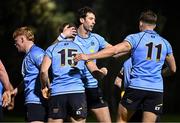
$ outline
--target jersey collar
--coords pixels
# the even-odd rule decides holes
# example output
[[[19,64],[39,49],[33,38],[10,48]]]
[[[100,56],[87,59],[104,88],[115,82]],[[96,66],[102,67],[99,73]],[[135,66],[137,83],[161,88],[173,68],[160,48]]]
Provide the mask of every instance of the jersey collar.
[[[91,36],[91,32],[89,32],[88,35],[89,36],[85,38],[78,34],[76,35],[79,37],[83,39],[87,39]]]
[[[144,32],[152,34],[157,34],[157,32],[153,30],[144,30]]]

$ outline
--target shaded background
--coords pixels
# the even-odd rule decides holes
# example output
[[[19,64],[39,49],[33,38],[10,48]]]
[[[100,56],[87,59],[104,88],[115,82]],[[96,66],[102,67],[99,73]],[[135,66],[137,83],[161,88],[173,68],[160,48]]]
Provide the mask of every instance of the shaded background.
[[[65,22],[71,22],[75,21],[75,16],[78,9],[84,6],[88,6],[93,8],[96,12],[96,25],[93,32],[97,33],[101,35],[110,43],[114,45],[120,42],[129,34],[138,32],[138,18],[142,10],[150,9],[157,13],[159,18],[156,30],[159,34],[168,40],[172,46],[177,65],[177,73],[170,77],[164,78],[164,88],[165,92],[164,101],[164,114],[180,115],[180,99],[178,90],[180,86],[179,77],[179,67],[178,46],[180,38],[179,35],[179,29],[180,17],[178,4],[172,1],[168,0],[140,0],[136,1],[128,0],[119,0],[115,1],[105,0],[1,0],[0,3],[0,57],[4,64],[6,68],[9,75],[11,81],[14,87],[18,85],[22,81],[21,70],[21,63],[23,58],[23,54],[19,54],[14,46],[14,42],[12,38],[12,34],[15,29],[21,26],[25,26],[26,25],[32,27],[35,33],[36,44],[44,49],[46,49],[49,44],[56,39],[58,35],[57,30],[59,25]],[[116,76],[118,72],[122,65],[122,60],[116,60],[112,58],[100,60],[98,62],[98,66],[106,66],[109,70],[108,75],[104,79],[104,81],[99,83],[103,90],[105,98],[108,100],[110,109],[112,114],[116,114],[117,104],[119,96],[119,91],[115,89],[113,84]],[[16,115],[23,115],[23,94],[17,95],[15,109],[12,114],[16,113]]]

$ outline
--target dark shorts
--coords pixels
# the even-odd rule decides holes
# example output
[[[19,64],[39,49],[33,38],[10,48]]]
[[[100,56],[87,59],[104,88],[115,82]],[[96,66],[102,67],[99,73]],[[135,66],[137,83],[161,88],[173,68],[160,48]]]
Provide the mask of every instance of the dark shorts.
[[[147,111],[155,113],[157,115],[158,115],[162,113],[163,103],[163,93],[161,92],[148,91],[142,90],[137,89],[127,88],[123,97],[121,101],[121,104],[125,107],[130,110],[135,110],[142,109],[142,111]]]
[[[70,116],[74,118],[74,119],[78,119],[83,118],[84,120],[87,116],[87,108],[86,97],[84,93],[74,93],[72,94],[64,94],[50,97],[49,104],[49,106],[48,117],[54,119],[64,119],[68,116]]]
[[[94,109],[98,108],[107,107],[108,106],[106,101],[104,100],[103,95],[103,94],[100,88],[86,88],[86,89],[85,93],[86,91],[87,103],[88,109]]]
[[[47,115],[46,111],[47,113],[47,109],[44,105],[38,104],[29,103],[25,105],[26,107],[26,120],[27,122],[38,121],[47,121]]]

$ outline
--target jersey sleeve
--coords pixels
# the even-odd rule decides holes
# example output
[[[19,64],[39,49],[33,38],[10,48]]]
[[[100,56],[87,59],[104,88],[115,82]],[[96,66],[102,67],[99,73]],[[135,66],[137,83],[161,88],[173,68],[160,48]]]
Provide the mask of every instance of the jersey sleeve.
[[[44,50],[40,49],[39,50],[33,53],[33,58],[34,64],[38,67],[40,67],[41,64],[44,56],[45,54]]]
[[[95,35],[97,39],[99,42],[99,46],[100,50],[105,48],[109,43],[101,36],[96,34],[97,35]]]
[[[51,60],[52,56],[52,47],[48,47],[45,52],[45,55],[49,57]]]
[[[138,45],[145,33],[143,32],[139,33],[137,33],[128,35],[124,40],[128,42],[129,42],[130,46],[131,44],[132,51],[136,51],[134,50],[136,49]]]
[[[132,34],[130,35],[128,35],[124,40],[130,43],[130,44],[132,48],[133,50],[135,46],[136,48],[136,40],[134,40],[134,35]]]
[[[167,43],[165,43],[167,47],[167,55],[169,55],[173,53],[172,47],[168,41],[165,42]]]
[[[67,38],[62,34],[64,33],[61,33],[57,38],[58,41],[62,41]]]

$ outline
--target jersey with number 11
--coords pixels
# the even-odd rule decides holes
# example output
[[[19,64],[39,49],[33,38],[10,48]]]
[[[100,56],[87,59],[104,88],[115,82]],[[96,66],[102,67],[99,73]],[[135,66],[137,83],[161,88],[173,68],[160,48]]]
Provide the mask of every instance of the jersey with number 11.
[[[172,49],[171,46],[168,41],[163,38],[154,31],[152,30],[145,30],[145,31],[138,33],[129,35],[124,39],[129,42],[132,47],[132,71],[130,77],[130,85],[129,87],[138,89],[145,90],[160,92],[163,92],[163,82],[161,74],[162,67],[164,63],[166,56],[172,53]]]

